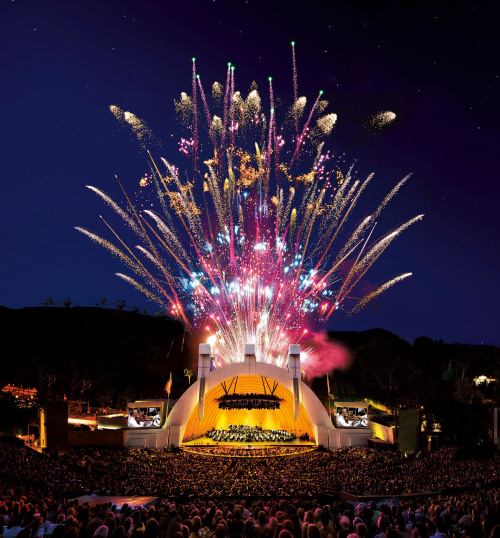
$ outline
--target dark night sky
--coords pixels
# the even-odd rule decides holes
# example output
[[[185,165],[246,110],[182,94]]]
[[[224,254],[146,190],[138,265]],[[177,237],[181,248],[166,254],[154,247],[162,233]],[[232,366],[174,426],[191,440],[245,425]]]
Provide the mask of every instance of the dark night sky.
[[[122,269],[118,262],[74,230],[77,225],[103,232],[98,216],[108,210],[84,185],[91,184],[117,196],[116,173],[131,190],[147,168],[144,156],[107,111],[111,103],[137,113],[163,141],[170,160],[183,164],[170,135],[178,136],[172,100],[190,87],[191,56],[197,56],[197,67],[206,87],[215,80],[223,81],[227,60],[236,64],[236,87],[245,93],[254,78],[264,90],[268,74],[273,76],[276,93],[291,93],[291,40],[296,40],[300,93],[312,94],[323,88],[339,118],[329,144],[334,152],[346,152],[346,163],[355,160],[359,175],[375,172],[375,180],[358,208],[360,217],[403,176],[413,171],[412,179],[392,203],[380,225],[387,229],[421,212],[427,217],[396,241],[369,273],[369,281],[378,282],[409,270],[414,277],[393,288],[357,316],[332,318],[329,330],[362,330],[380,326],[411,341],[422,334],[449,342],[500,344],[498,307],[500,258],[498,230],[498,184],[500,52],[496,25],[500,12],[491,2],[459,1],[352,1],[292,2],[249,0],[200,0],[196,2],[132,0],[0,0],[0,43],[2,134],[0,221],[2,246],[0,304],[15,308],[36,305],[47,297],[70,298],[84,306],[101,298],[147,306],[145,299],[112,274]],[[371,133],[362,126],[367,115],[387,109],[398,114],[395,122],[382,131]]]

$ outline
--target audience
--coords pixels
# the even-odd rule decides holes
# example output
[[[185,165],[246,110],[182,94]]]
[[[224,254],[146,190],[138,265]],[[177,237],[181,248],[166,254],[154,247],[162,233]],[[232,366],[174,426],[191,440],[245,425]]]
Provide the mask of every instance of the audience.
[[[45,535],[55,538],[206,538],[211,537],[262,538],[457,538],[461,536],[473,538],[500,538],[500,490],[493,487],[498,478],[499,464],[493,460],[461,458],[455,448],[446,448],[420,458],[366,449],[342,449],[332,453],[319,451],[269,458],[233,458],[205,456],[185,453],[173,454],[158,450],[73,450],[66,455],[45,456],[23,446],[0,443],[0,533],[5,538],[41,538]],[[69,498],[92,493],[103,495],[150,495],[158,498],[149,509],[125,505],[119,509],[107,503],[91,506]],[[425,497],[403,498],[398,502],[345,503],[337,500],[339,490],[360,494],[392,496],[399,493],[434,491]],[[442,490],[465,487],[470,490],[445,494]],[[331,499],[329,505],[322,505],[317,499]]]
[[[290,447],[270,447],[266,458],[266,449],[258,449],[258,458],[230,458],[190,453],[175,454],[155,449],[135,450],[77,449],[63,455],[48,457],[22,446],[0,443],[0,477],[14,483],[32,486],[47,494],[68,495],[96,494],[107,495],[192,495],[205,496],[244,495],[291,496],[317,494],[322,492],[343,491],[357,495],[392,495],[426,491],[436,491],[480,485],[498,479],[500,475],[500,465],[496,460],[459,457],[456,448],[445,448],[423,457],[405,456],[398,452],[381,451],[365,448],[345,448],[333,452],[321,451],[296,452]],[[254,455],[254,451],[236,449],[228,451],[228,456]]]

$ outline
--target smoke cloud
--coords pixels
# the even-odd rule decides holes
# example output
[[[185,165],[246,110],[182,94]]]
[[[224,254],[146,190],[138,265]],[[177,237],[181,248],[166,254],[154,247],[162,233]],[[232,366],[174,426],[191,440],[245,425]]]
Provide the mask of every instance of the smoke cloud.
[[[342,344],[329,339],[326,332],[315,333],[307,340],[307,347],[312,347],[313,349],[301,353],[301,366],[309,377],[319,377],[331,372],[336,369],[345,370],[351,366],[352,358],[348,349]]]

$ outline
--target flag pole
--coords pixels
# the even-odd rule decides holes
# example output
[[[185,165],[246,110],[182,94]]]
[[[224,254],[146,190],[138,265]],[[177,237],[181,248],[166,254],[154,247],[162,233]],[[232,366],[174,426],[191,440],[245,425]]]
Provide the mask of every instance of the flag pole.
[[[329,379],[329,375],[327,372],[326,376],[327,382],[328,400],[329,415],[330,421],[330,425],[332,425],[331,410],[331,403]]]
[[[167,383],[168,388],[167,395],[168,393],[167,402],[167,417],[168,419],[169,411],[169,403],[170,395],[172,384],[172,374],[170,371],[170,376],[168,384]]]

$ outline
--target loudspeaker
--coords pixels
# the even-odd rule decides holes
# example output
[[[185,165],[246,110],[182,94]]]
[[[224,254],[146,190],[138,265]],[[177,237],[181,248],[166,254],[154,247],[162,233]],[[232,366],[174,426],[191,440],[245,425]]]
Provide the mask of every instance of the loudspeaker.
[[[68,450],[68,405],[67,401],[59,401],[55,402],[46,402],[40,408],[40,413],[39,417],[40,423],[40,441],[42,449],[48,451],[53,450],[65,452]]]
[[[418,409],[398,409],[398,447],[401,452],[406,453],[412,453],[419,450],[420,418]]]

